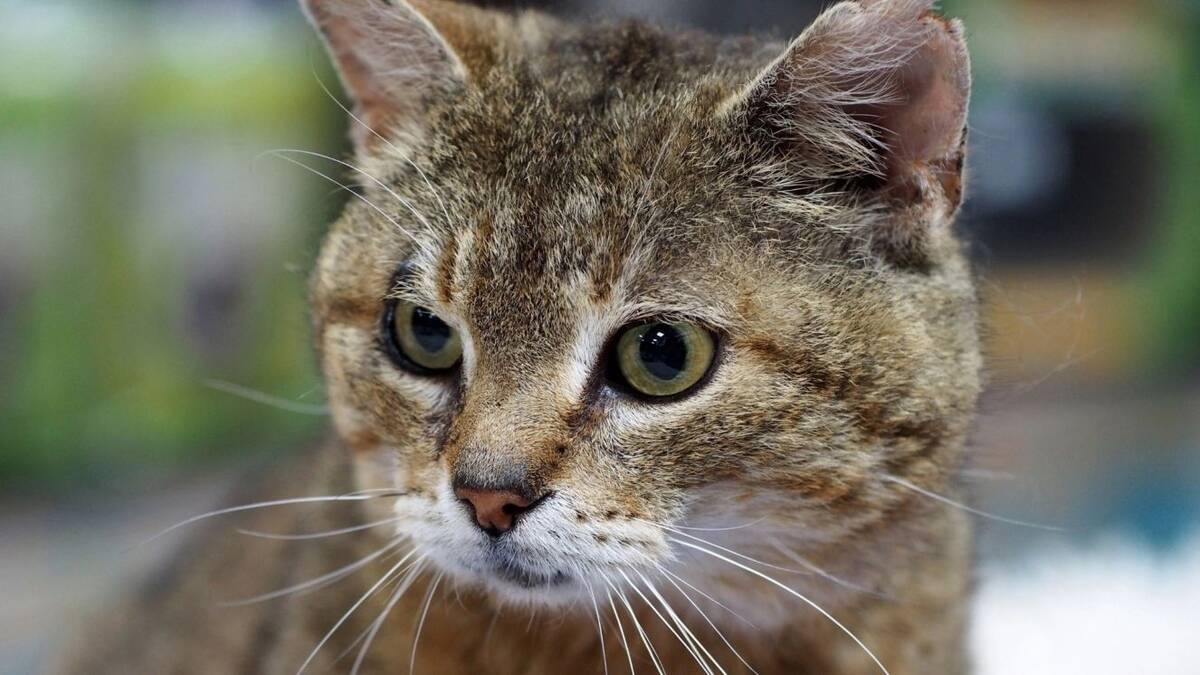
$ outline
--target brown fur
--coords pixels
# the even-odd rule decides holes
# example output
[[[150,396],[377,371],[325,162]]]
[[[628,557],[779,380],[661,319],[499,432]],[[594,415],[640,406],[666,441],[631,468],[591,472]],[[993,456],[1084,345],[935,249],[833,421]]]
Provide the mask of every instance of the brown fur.
[[[268,545],[254,554],[228,537],[211,537],[127,612],[131,631],[85,650],[74,672],[293,672],[328,628],[388,567],[374,567],[334,587],[241,614],[215,611],[211,598],[260,592],[348,564],[397,534],[431,561],[367,651],[365,672],[405,672],[427,586],[445,572],[421,634],[415,665],[426,673],[570,673],[628,669],[603,579],[622,589],[668,673],[701,670],[629,582],[644,573],[729,673],[745,668],[653,564],[663,564],[754,623],[754,628],[692,593],[707,615],[759,673],[879,673],[864,649],[813,608],[754,575],[678,544],[684,538],[651,525],[740,528],[695,533],[718,551],[794,587],[845,624],[892,673],[964,673],[971,537],[966,515],[903,487],[891,477],[958,499],[955,477],[980,383],[975,300],[969,269],[950,225],[959,205],[969,75],[961,26],[932,15],[921,0],[879,0],[837,5],[791,46],[669,32],[636,23],[574,27],[538,14],[508,15],[427,0],[389,7],[364,0],[312,0],[308,6],[337,59],[362,121],[354,133],[366,203],[353,200],[328,235],[311,284],[315,330],[339,435],[354,452],[332,449],[310,467],[312,480],[269,480],[254,499],[388,487],[400,494],[347,509],[350,523],[398,515],[394,531],[363,537]],[[598,361],[609,337],[633,320],[657,317],[699,322],[721,336],[716,370],[694,394],[670,403],[640,403],[605,385]],[[568,589],[518,588],[479,569],[491,551],[448,492],[449,476],[467,474],[483,482],[522,470],[532,491],[555,493],[499,546],[518,563],[571,578]],[[461,332],[468,346],[461,374],[439,380],[399,371],[379,346],[380,313],[391,296],[429,307]],[[313,669],[327,668],[383,606],[381,593],[321,650]],[[623,607],[625,634],[638,671],[654,671]],[[598,592],[606,650],[602,653],[588,588]],[[300,527],[290,510],[267,529]]]

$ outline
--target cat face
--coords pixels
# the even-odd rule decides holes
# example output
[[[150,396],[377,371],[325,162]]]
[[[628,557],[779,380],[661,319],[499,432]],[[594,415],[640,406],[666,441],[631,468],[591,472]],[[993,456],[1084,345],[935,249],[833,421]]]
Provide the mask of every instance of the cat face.
[[[312,285],[316,333],[338,431],[359,461],[363,488],[394,488],[398,532],[443,571],[511,600],[554,602],[684,566],[701,575],[723,545],[749,556],[778,561],[783,552],[828,561],[850,548],[860,551],[908,496],[891,478],[935,485],[953,472],[978,387],[974,296],[965,264],[948,226],[958,205],[966,92],[965,58],[957,26],[925,14],[924,2],[838,6],[789,47],[670,35],[639,26],[569,27],[537,15],[511,16],[437,4],[383,8],[365,1],[309,4],[355,100],[357,194],[325,240]]]

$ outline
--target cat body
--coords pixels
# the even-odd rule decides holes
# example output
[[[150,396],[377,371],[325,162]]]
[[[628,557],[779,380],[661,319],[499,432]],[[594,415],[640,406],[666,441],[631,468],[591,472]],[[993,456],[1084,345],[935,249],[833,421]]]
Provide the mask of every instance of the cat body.
[[[70,672],[313,672],[359,667],[366,672],[489,673],[627,672],[966,673],[965,633],[971,581],[971,530],[955,480],[981,381],[975,294],[967,261],[951,226],[960,203],[969,73],[961,27],[916,0],[878,0],[837,4],[792,44],[671,32],[635,23],[574,26],[540,14],[491,12],[453,3],[308,0],[305,8],[325,39],[354,103],[352,177],[362,186],[326,238],[311,284],[314,328],[338,437],[329,447],[271,472],[245,489],[245,501],[347,495],[352,499],[248,511],[239,527],[281,533],[378,526],[320,539],[250,541],[212,527],[80,654]],[[218,604],[316,580],[346,565],[352,571],[336,582],[237,608]]]

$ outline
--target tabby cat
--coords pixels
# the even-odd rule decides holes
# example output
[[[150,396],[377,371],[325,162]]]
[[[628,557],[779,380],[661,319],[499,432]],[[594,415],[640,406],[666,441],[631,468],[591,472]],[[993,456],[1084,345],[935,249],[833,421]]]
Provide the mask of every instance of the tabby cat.
[[[76,673],[697,673],[954,675],[971,670],[964,643],[971,583],[971,528],[956,481],[981,380],[976,299],[968,264],[951,224],[961,202],[969,71],[962,26],[933,12],[929,0],[862,0],[834,5],[791,44],[664,30],[634,22],[575,25],[537,12],[503,12],[436,0],[303,0],[353,100],[353,198],[326,238],[311,281],[312,317],[338,440],[251,480],[238,502],[300,501],[249,507],[232,522],[212,517],[168,569],[126,604],[105,613],[63,669]]]

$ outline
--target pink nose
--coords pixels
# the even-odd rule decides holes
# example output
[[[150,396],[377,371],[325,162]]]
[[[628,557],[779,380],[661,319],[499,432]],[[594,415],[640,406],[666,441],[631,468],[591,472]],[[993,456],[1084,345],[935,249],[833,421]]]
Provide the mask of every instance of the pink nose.
[[[455,495],[465,504],[469,506],[479,527],[492,537],[497,537],[513,528],[518,517],[536,506],[537,501],[528,499],[514,491],[467,488],[455,488]]]

